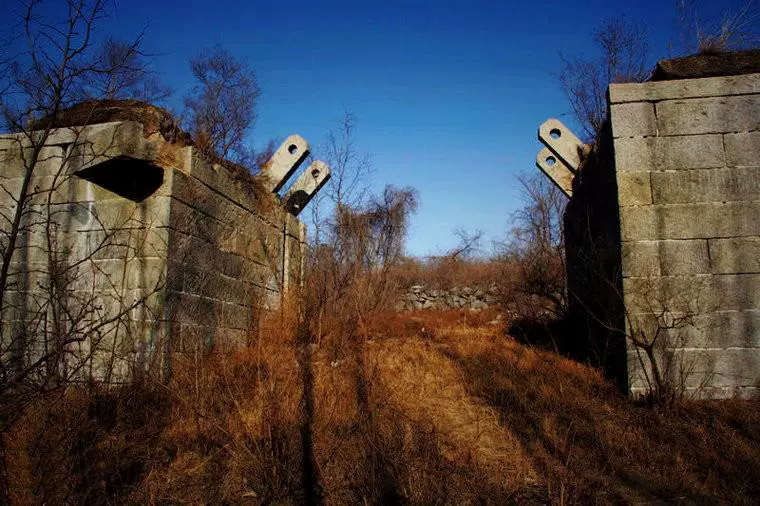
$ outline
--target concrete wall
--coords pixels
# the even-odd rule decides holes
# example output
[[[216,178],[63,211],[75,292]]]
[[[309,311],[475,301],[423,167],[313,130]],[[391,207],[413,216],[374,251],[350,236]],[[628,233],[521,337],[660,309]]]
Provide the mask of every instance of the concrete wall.
[[[65,375],[114,381],[128,378],[134,367],[167,367],[170,353],[194,350],[200,345],[235,345],[245,342],[255,308],[277,306],[284,290],[300,283],[305,228],[296,218],[285,212],[275,196],[257,186],[248,176],[203,160],[193,147],[166,141],[162,134],[137,121],[119,121],[88,126],[54,129],[46,139],[30,185],[33,193],[13,255],[10,283],[5,294],[1,355],[2,364],[28,364],[49,352],[63,339],[67,358],[56,365]],[[0,184],[4,190],[0,200],[3,217],[12,217],[23,178],[29,167],[30,139],[21,135],[0,137]],[[0,244],[6,250],[9,237],[1,235]],[[7,220],[1,225],[4,233],[10,226]],[[54,328],[54,320],[69,328]],[[64,305],[66,317],[59,317]]]
[[[756,392],[760,383],[760,73],[738,76],[610,85],[609,95],[620,228],[621,257],[620,262],[626,317],[638,328],[650,335],[658,328],[662,331],[658,353],[662,364],[669,366],[667,375],[671,381],[701,395],[714,396],[750,395]],[[632,393],[644,392],[645,382],[637,352],[628,341],[628,366],[629,388]]]

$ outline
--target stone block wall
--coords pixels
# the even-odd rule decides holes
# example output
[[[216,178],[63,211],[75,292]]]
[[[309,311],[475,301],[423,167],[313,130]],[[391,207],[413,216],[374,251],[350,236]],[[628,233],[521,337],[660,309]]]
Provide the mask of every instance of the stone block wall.
[[[11,367],[32,363],[64,340],[66,360],[56,365],[65,377],[73,376],[111,382],[128,379],[136,368],[156,367],[166,371],[171,353],[194,351],[206,345],[225,346],[245,343],[257,310],[276,307],[285,291],[301,282],[305,228],[295,217],[285,211],[275,195],[259,187],[248,175],[206,160],[191,146],[168,137],[149,121],[112,121],[92,125],[57,128],[46,136],[28,186],[31,193],[22,218],[22,230],[14,248],[9,283],[4,292],[0,361]],[[32,140],[24,135],[0,136],[0,184],[4,191],[0,201],[3,222],[0,246],[7,250],[9,224],[29,166]]]
[[[285,212],[273,199],[262,202],[268,195],[235,178],[233,174],[222,166],[209,164],[191,148],[184,148],[187,152],[188,162],[183,170],[173,170],[170,203],[168,265],[168,320],[173,322],[173,343],[177,351],[190,351],[199,345],[214,343],[221,346],[246,344],[255,310],[279,306],[281,295],[300,280],[305,228],[294,216]]]
[[[467,286],[438,289],[429,288],[422,285],[413,285],[401,295],[401,299],[395,308],[401,311],[409,311],[431,309],[443,310],[454,309],[460,309],[481,310],[498,304],[500,295],[496,286],[484,287],[471,287]]]
[[[735,76],[610,85],[609,93],[610,113],[620,229],[620,265],[626,321],[650,337],[659,330],[657,354],[669,380],[688,391],[712,397],[748,396],[758,392],[760,375],[760,73]],[[628,341],[628,389],[635,394],[646,390],[645,374],[639,353]]]

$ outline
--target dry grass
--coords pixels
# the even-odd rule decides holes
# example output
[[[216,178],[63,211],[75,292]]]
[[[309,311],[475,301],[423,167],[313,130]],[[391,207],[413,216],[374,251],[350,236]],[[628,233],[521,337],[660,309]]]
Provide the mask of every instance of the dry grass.
[[[631,403],[602,378],[597,371],[549,352],[524,347],[518,344],[472,336],[465,341],[445,332],[440,340],[446,354],[462,367],[468,391],[498,411],[501,423],[515,434],[529,455],[549,497],[556,503],[622,502],[626,503],[666,501],[752,503],[760,489],[758,468],[752,465],[760,456],[760,416],[757,402],[736,401],[685,403],[672,410],[662,411]]]
[[[503,279],[507,270],[511,274],[516,273],[516,267],[501,261],[486,259],[460,259],[443,256],[445,257],[434,257],[424,260],[408,258],[394,267],[389,276],[402,288],[407,288],[414,285],[423,285],[429,288],[438,289],[448,289],[454,287],[476,286],[489,287]]]
[[[296,340],[298,323],[294,315],[266,322],[250,348],[203,357],[191,355],[178,360],[171,383],[164,387],[138,385],[113,392],[96,389],[71,391],[31,408],[5,441],[14,504],[52,503],[262,503],[299,504],[311,501],[332,504],[379,503],[622,503],[669,501],[751,504],[760,493],[760,411],[757,402],[737,401],[686,403],[667,411],[636,405],[624,398],[594,370],[549,352],[525,347],[504,336],[502,327],[493,323],[493,315],[451,311],[374,315],[365,327],[366,335],[347,339],[345,346],[308,346]]]

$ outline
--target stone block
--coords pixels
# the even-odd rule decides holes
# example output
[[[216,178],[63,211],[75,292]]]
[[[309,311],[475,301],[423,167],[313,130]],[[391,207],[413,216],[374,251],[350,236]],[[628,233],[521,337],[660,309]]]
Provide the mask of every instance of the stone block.
[[[617,174],[618,196],[618,201],[620,206],[627,206],[644,205],[653,204],[652,191],[649,172],[621,172]]]
[[[656,241],[638,241],[636,242],[624,242],[621,247],[622,265],[622,275],[625,277],[635,277],[660,276],[660,266]]]
[[[651,173],[653,201],[656,204],[710,202],[751,201],[760,199],[760,167],[740,168],[688,170]]]
[[[45,145],[71,145],[87,138],[90,134],[109,129],[113,129],[122,122],[119,121],[115,122],[102,123],[97,125],[81,126],[72,126],[61,128],[51,130],[45,140]]]
[[[654,104],[647,102],[635,102],[633,103],[615,104],[611,106],[611,113],[612,133],[614,138],[625,137],[652,136],[657,135],[656,122],[654,111]]]
[[[756,273],[760,272],[760,237],[742,237],[740,238],[710,239],[708,242],[713,272],[722,274],[739,273]]]
[[[194,236],[178,230],[172,230],[167,260],[172,264],[186,264],[209,265],[213,263],[215,257],[216,251],[213,245]]]
[[[252,213],[262,212],[267,209],[275,209],[277,206],[273,196],[264,194],[264,192],[254,192],[247,181],[241,181],[232,174],[230,170],[218,164],[208,164],[198,153],[194,152],[191,160],[189,175],[197,180],[214,192]],[[256,199],[268,198],[269,202],[260,202]]]
[[[710,260],[706,240],[662,240],[660,241],[648,241],[626,242],[622,244],[622,271],[624,277],[643,277],[705,274],[710,273]]]
[[[294,239],[299,239],[301,231],[301,223],[294,215],[285,213],[277,217],[276,221],[273,225],[278,228],[283,227],[283,222],[286,231],[286,235]]]
[[[627,310],[633,313],[657,313],[664,311],[679,313],[706,313],[714,311],[735,310],[755,310],[760,308],[760,274],[737,274],[732,275],[698,276],[675,276],[655,278],[624,278],[623,285]]]
[[[41,192],[41,197],[47,198],[48,192],[53,191],[53,201],[58,202],[90,202],[123,199],[123,197],[117,195],[96,184],[89,181],[73,175],[69,175],[61,180],[51,176],[35,178],[32,184],[36,191]]]
[[[219,350],[226,350],[239,349],[247,344],[249,340],[249,333],[247,329],[241,329],[219,328],[214,335],[214,340],[215,346],[217,346]]]
[[[754,310],[744,310],[740,311],[718,311],[699,315],[695,318],[694,325],[684,329],[682,335],[684,347],[701,348],[760,348],[760,311]]]
[[[83,232],[76,239],[80,250],[76,253],[80,255],[90,255],[94,260],[109,259],[130,259],[138,257],[149,258],[167,258],[169,239],[168,228],[125,228],[123,229],[99,230]]]
[[[609,89],[609,95],[610,103],[615,104],[628,102],[651,101],[692,98],[711,97],[719,97],[730,95],[760,94],[760,77],[756,74],[702,78],[640,83],[632,83],[610,84]]]
[[[126,199],[110,200],[99,202],[88,202],[56,203],[49,206],[33,205],[26,208],[30,215],[34,215],[38,224],[43,220],[48,220],[55,226],[60,238],[64,239],[61,234],[72,233],[113,232],[130,229],[143,229],[166,226],[168,214],[168,198],[149,199],[138,204]]]
[[[252,306],[242,306],[237,304],[223,303],[221,317],[219,320],[222,326],[231,329],[236,329],[245,330],[248,328],[252,314]]]
[[[123,290],[130,290],[145,289],[150,290],[161,289],[166,279],[166,265],[164,259],[153,259],[138,258],[127,261],[112,259],[99,260],[90,262],[85,262],[74,271],[76,275],[70,285],[72,290],[87,292],[113,291],[118,294]]]
[[[760,129],[760,95],[735,96],[665,101],[656,104],[657,123],[659,135],[682,135],[750,131]]]
[[[0,156],[6,151],[12,148],[13,144],[19,141],[20,136],[12,134],[0,134]]]
[[[212,299],[196,295],[173,291],[167,292],[166,317],[170,320],[177,323],[198,325],[215,326],[219,325],[219,321],[218,317],[221,313],[221,307]]]
[[[574,176],[573,171],[549,149],[546,147],[539,151],[536,161],[536,166],[568,197],[572,197],[572,181]]]
[[[189,353],[202,352],[207,347],[212,346],[215,328],[211,326],[191,324],[178,324],[179,333],[175,341],[174,351],[180,353]]]
[[[66,172],[64,151],[60,147],[54,146],[45,146],[40,149],[36,163],[33,163],[33,153],[31,148],[26,145],[18,144],[14,144],[7,150],[1,153],[0,166],[0,176],[7,178],[23,178],[28,172],[32,171],[36,177],[64,176]]]
[[[696,394],[701,390],[727,389],[747,387],[754,387],[760,378],[760,349],[689,349],[685,350],[665,350],[658,353],[658,366],[668,372],[668,378],[672,384]],[[631,389],[643,393],[647,386],[644,376],[644,367],[648,367],[648,361],[640,355],[634,350],[630,350],[628,354],[629,374],[631,378]]]
[[[35,172],[41,175],[51,175],[62,173],[62,169],[71,172],[120,156],[126,156],[146,160],[155,158],[156,148],[155,143],[146,140],[142,134],[143,128],[140,123],[129,121],[106,123],[84,127],[74,127],[57,129],[49,132],[34,168]],[[31,159],[31,150],[25,136],[10,136],[6,139],[7,149],[3,153],[6,159],[2,165],[5,176],[10,172],[21,173]],[[24,157],[19,156],[22,148],[25,153]]]
[[[684,275],[705,274],[710,273],[710,261],[707,240],[666,240],[657,242],[659,257],[661,274],[665,276]]]
[[[239,280],[225,275],[215,269],[209,269],[205,266],[198,266],[183,264],[180,269],[181,281],[180,285],[182,292],[215,299],[219,301],[251,307],[254,301],[255,289],[254,285],[250,284],[247,279]]]
[[[614,140],[616,170],[620,172],[637,171],[656,171],[721,167],[725,166],[723,139],[721,135],[701,135],[695,136],[632,138],[623,138]]]
[[[210,191],[208,187],[192,176],[188,176],[183,173],[177,173],[172,189],[172,196],[186,205],[204,214],[228,223],[239,223],[238,215],[252,213],[248,209],[240,207],[239,203],[215,191]]]
[[[707,312],[722,309],[742,309],[733,307],[721,307],[716,298],[714,280],[709,276],[664,276],[647,278],[623,278],[623,288],[626,310],[630,314],[681,314],[685,313],[689,314]]]
[[[760,132],[745,132],[741,133],[728,133],[724,135],[725,148],[726,152],[726,162],[728,166],[733,167],[739,166],[754,167],[760,167]]]
[[[270,266],[273,262],[279,264],[282,256],[282,231],[274,227],[265,226],[261,226],[255,229],[249,230],[242,239],[245,243],[236,245],[238,253],[258,263]]]
[[[88,126],[69,149],[69,156],[67,160],[68,170],[73,173],[118,157],[126,157],[135,159],[152,161],[156,159],[158,152],[158,143],[145,138],[143,133],[144,129],[142,123],[131,121],[125,121],[92,125]]]
[[[91,204],[73,204],[84,213],[79,228],[81,230],[106,228],[111,229],[163,227],[168,225],[170,220],[170,197],[154,197],[138,203],[125,199],[98,201]]]
[[[749,310],[760,309],[760,275],[756,274],[734,274],[730,275],[718,275],[710,278],[710,292],[705,295],[709,296],[706,306],[709,309],[713,308],[723,310]]]
[[[254,237],[246,233],[240,233],[235,235],[235,240],[233,252],[237,255],[260,264],[265,265],[269,262],[268,253],[272,253],[270,250],[271,247],[262,236]]]
[[[757,218],[760,214],[760,202],[727,202],[725,203],[703,203],[628,207],[620,209],[621,235],[623,241],[631,241],[669,239],[678,239],[755,236],[760,235],[760,222]]]
[[[679,370],[685,377],[684,385],[690,388],[698,388],[708,385],[715,388],[748,387],[756,386],[760,380],[760,348],[752,349],[712,349],[706,350],[694,349],[680,350],[673,353],[678,361]]]
[[[231,226],[199,211],[179,200],[171,198],[170,215],[168,225],[173,230],[178,230],[185,234],[194,236],[218,247],[222,236],[227,236],[231,234]]]
[[[658,209],[653,206],[646,206],[642,207],[638,207],[620,208],[621,237],[623,241],[650,241],[662,238],[667,238],[658,215]]]
[[[198,180],[210,189],[244,205],[247,200],[240,188],[236,187],[226,169],[218,164],[211,164],[205,161],[196,150],[193,150],[190,165],[189,176]],[[183,181],[178,179],[180,185]]]

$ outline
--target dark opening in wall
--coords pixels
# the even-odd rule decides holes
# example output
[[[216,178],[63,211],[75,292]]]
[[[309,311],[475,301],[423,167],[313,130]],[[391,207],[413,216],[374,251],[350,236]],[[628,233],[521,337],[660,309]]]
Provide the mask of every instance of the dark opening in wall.
[[[148,161],[120,156],[76,172],[76,175],[123,197],[136,202],[141,202],[155,192],[163,183],[163,169]]]

